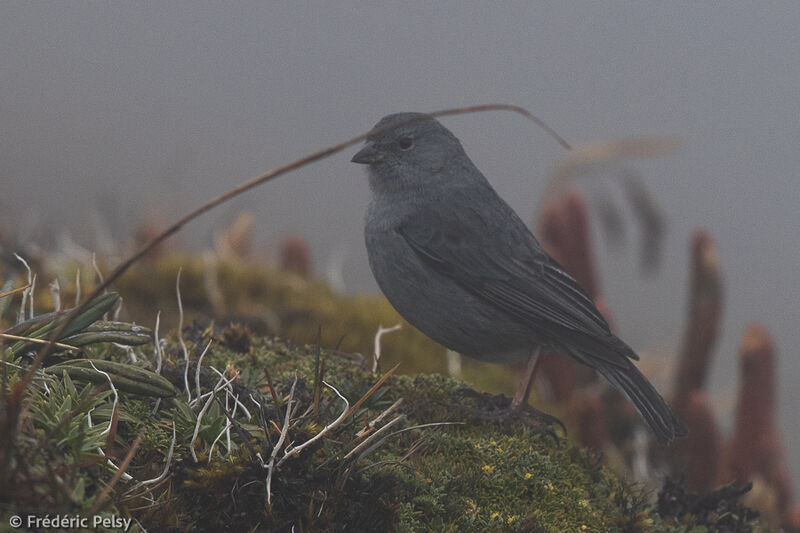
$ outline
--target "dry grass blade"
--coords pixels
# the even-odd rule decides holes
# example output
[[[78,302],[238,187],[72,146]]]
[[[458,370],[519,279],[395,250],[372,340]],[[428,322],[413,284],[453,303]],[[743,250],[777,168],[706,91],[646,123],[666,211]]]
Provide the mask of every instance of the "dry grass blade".
[[[273,403],[276,409],[280,406],[280,402],[276,392],[270,373],[266,365],[264,368],[264,372],[267,382]]]
[[[374,440],[382,436],[395,425],[405,418],[405,415],[401,414],[390,421],[360,443],[348,453],[345,455],[344,459],[346,460],[355,455],[365,448],[370,444],[374,442]]]
[[[399,368],[400,364],[401,363],[397,363],[393,368],[388,371],[365,393],[344,415],[343,420],[346,419],[354,413],[376,390]]]
[[[565,140],[552,128],[543,121],[522,107],[508,104],[484,104],[480,105],[468,106],[432,112],[428,114],[434,117],[474,113],[488,111],[497,111],[502,110],[514,112],[522,115],[535,123],[557,141],[563,147],[567,150],[572,149],[569,143]]]
[[[1,298],[12,295],[17,293],[22,292],[30,288],[30,284],[26,284],[26,285],[4,292],[0,293],[0,298]]]
[[[266,493],[266,504],[271,507],[271,483],[277,455],[282,448],[288,434],[289,425],[293,412],[294,394],[298,379],[296,376],[291,387],[287,401],[286,410],[283,427],[281,428],[279,438],[272,451],[270,457],[269,462],[266,466],[267,474],[265,481]]]
[[[370,422],[365,425],[365,427],[356,434],[356,438],[359,439],[368,434],[373,430],[373,428],[385,418],[396,410],[403,402],[403,398],[398,398],[392,405],[382,412]]]
[[[301,451],[320,439],[337,427],[345,420],[348,410],[349,404],[348,400],[334,387],[325,381],[325,385],[334,391],[344,403],[344,408],[342,414],[335,420],[325,427],[316,435],[302,444],[295,447],[291,447],[287,446],[284,455],[276,465],[278,467],[289,458],[298,455]]]
[[[0,337],[13,340],[21,341],[38,344],[49,344],[51,341],[46,340],[23,336],[19,336],[10,334],[0,333]],[[58,342],[53,342],[52,345],[60,348],[77,351],[81,348]]]

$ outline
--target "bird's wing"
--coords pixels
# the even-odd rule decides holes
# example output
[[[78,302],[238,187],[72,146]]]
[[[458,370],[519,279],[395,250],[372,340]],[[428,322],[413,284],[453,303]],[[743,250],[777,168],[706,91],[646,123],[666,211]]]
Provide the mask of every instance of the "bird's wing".
[[[494,305],[552,339],[555,332],[574,336],[577,342],[601,338],[613,337],[607,323],[583,289],[559,264],[542,250],[539,244],[517,216],[509,209],[499,209],[491,216],[468,208],[457,211],[422,209],[397,229],[413,251],[427,264],[437,272],[450,278],[479,298]],[[624,364],[624,359],[618,351],[592,350],[593,355],[616,365]],[[490,228],[489,218],[501,221]],[[635,353],[628,349],[627,356],[636,358]]]

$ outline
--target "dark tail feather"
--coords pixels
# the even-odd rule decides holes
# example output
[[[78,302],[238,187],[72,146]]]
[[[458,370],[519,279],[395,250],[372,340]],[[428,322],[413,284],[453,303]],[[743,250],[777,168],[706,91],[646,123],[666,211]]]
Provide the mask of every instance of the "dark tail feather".
[[[650,428],[659,442],[665,445],[677,437],[685,436],[687,432],[686,428],[673,412],[669,406],[643,374],[630,362],[626,360],[627,364],[618,366],[608,365],[599,365],[595,368],[600,372],[619,390],[624,393],[637,409]]]

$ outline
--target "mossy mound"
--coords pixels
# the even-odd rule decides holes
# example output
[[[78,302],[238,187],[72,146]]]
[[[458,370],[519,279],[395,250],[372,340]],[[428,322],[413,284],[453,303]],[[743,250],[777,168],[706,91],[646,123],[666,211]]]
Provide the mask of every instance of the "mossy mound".
[[[357,357],[307,346],[299,348],[275,339],[252,338],[245,353],[222,343],[213,345],[203,364],[236,371],[241,394],[254,394],[264,408],[248,422],[240,419],[239,433],[233,431],[233,453],[225,456],[216,453],[208,463],[208,446],[226,418],[222,410],[206,413],[210,425],[216,416],[218,427],[196,442],[198,464],[189,458],[183,441],[173,477],[162,493],[168,504],[134,512],[145,528],[218,531],[332,531],[632,531],[706,531],[691,514],[671,518],[659,515],[653,505],[656,497],[624,483],[594,457],[572,443],[535,432],[521,423],[498,424],[470,420],[464,409],[487,408],[487,398],[470,391],[463,383],[439,375],[391,376],[354,411],[345,422],[272,472],[270,504],[266,504],[266,474],[256,453],[266,460],[278,440],[292,384],[297,380],[292,398],[296,406],[287,438],[297,446],[318,434],[344,412],[343,402],[332,387],[353,404],[366,395],[381,377],[364,370]],[[357,437],[365,425],[400,400],[400,405],[374,427],[374,431],[400,416],[396,425],[361,450],[356,450],[368,437]],[[315,376],[323,366],[325,386],[321,386],[316,419],[314,415]],[[266,368],[282,406],[275,408],[266,384]],[[166,371],[179,385],[181,372],[179,363]],[[234,346],[241,350],[240,337]]]
[[[367,372],[360,356],[308,346],[298,347],[275,338],[254,337],[240,325],[215,331],[189,326],[185,331],[189,366],[178,343],[170,343],[164,349],[161,373],[175,386],[176,395],[157,399],[120,391],[116,417],[112,416],[114,394],[90,384],[51,374],[47,388],[38,381],[27,390],[25,421],[3,440],[2,519],[15,514],[87,515],[97,508],[103,515],[134,518],[133,531],[296,531],[310,532],[421,531],[648,532],[761,531],[752,513],[736,502],[741,493],[727,493],[713,499],[713,506],[701,505],[674,486],[656,507],[656,495],[624,483],[595,457],[566,439],[556,439],[513,420],[502,424],[476,421],[467,414],[472,410],[495,408],[501,398],[475,393],[461,382],[434,374],[413,376]],[[137,348],[136,357],[111,345],[91,345],[83,355],[152,369],[155,361],[148,349]],[[129,450],[135,452],[126,472],[133,479],[112,480],[116,471],[105,462],[109,457],[118,465]],[[6,374],[8,390],[18,381],[23,369],[13,366]],[[110,437],[102,428],[114,426]]]

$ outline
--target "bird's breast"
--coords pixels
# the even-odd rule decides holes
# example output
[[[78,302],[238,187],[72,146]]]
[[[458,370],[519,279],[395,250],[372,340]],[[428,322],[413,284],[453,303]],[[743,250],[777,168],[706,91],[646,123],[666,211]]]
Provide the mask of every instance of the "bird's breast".
[[[393,213],[383,214],[380,206],[372,206],[368,213],[365,228],[365,239],[370,267],[381,290],[396,310],[410,323],[437,342],[464,355],[494,362],[511,362],[527,356],[531,345],[530,334],[524,326],[502,312],[480,302],[469,292],[452,279],[435,271],[420,258],[397,230],[402,222],[392,219]]]

